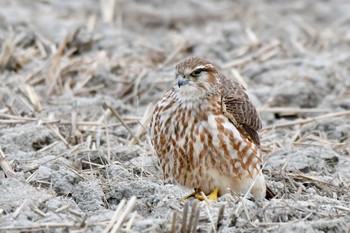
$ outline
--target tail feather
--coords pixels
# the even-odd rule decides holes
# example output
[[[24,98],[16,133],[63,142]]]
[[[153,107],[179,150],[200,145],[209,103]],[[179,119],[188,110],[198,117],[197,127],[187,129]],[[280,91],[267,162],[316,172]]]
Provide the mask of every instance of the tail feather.
[[[276,196],[276,194],[270,187],[266,186],[266,197],[264,197],[268,200],[270,200]]]

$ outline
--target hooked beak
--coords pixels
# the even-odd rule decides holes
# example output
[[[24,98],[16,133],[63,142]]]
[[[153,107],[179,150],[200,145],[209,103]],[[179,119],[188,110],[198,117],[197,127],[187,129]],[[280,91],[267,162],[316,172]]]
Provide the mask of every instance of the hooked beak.
[[[188,83],[189,81],[190,80],[186,79],[182,76],[178,76],[177,80],[178,86],[179,87],[180,87]]]

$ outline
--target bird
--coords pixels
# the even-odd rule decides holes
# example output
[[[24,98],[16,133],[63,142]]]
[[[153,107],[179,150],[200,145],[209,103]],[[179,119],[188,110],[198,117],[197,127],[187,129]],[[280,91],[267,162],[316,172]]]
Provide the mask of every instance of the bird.
[[[243,195],[249,193],[256,200],[263,200],[266,195],[266,182],[262,170],[263,158],[260,149],[260,141],[258,132],[262,127],[262,123],[257,111],[247,95],[246,90],[240,83],[222,74],[216,66],[206,58],[200,57],[189,57],[178,63],[175,67],[175,80],[173,85],[155,105],[150,123],[150,136],[153,147],[165,179],[170,180],[181,186],[194,189],[193,193],[185,197],[194,196],[200,199],[203,192],[208,199],[217,201],[219,196],[226,193],[233,192]]]

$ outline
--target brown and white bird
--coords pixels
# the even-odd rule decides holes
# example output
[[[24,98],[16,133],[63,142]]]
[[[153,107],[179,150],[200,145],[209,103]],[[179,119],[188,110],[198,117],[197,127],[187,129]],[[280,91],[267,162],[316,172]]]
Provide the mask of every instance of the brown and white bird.
[[[150,132],[152,143],[164,174],[165,179],[171,179],[180,185],[193,188],[198,192],[202,191],[206,194],[210,194],[209,198],[216,199],[217,193],[225,193],[230,190],[242,194],[250,190],[254,198],[260,200],[264,198],[266,193],[266,186],[264,177],[261,171],[261,167],[263,159],[259,149],[260,143],[257,131],[261,129],[261,121],[255,108],[248,97],[243,86],[219,73],[218,69],[209,60],[199,57],[190,57],[176,65],[176,83],[155,106],[150,125]]]

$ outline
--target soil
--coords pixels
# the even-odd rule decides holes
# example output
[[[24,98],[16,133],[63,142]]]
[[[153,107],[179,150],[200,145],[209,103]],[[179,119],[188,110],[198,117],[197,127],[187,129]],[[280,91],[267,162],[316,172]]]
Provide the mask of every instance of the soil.
[[[61,1],[47,0],[35,1],[1,0],[0,5],[0,188],[0,232],[350,232],[350,117],[350,2],[345,0],[317,1],[240,0],[236,1],[192,0],[188,1],[90,0]],[[204,56],[214,62],[222,72],[244,84],[262,119],[264,127],[260,135],[265,161],[264,172],[269,186],[276,194],[275,199],[256,202],[248,196],[240,196],[234,193],[221,196],[218,202],[179,199],[192,191],[164,181],[147,134],[149,116],[155,103],[173,83],[175,63],[192,55]]]

